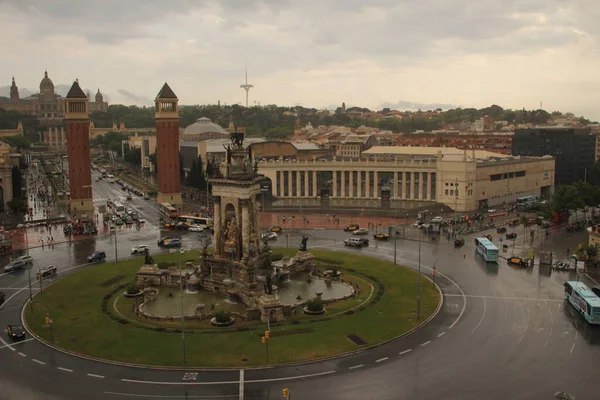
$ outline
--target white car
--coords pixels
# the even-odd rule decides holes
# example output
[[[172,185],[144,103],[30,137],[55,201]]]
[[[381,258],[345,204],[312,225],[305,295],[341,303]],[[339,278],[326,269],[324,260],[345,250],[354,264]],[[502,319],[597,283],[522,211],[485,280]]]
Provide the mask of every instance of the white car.
[[[352,234],[355,235],[367,235],[369,233],[368,229],[364,228],[361,228],[354,230]]]
[[[487,212],[490,213],[494,213],[498,210],[491,208],[493,209],[488,209]]]
[[[24,262],[28,264],[30,264],[34,261],[33,260],[32,256],[24,255],[19,257],[16,259]]]
[[[131,254],[141,254],[148,250],[148,245],[140,245],[133,247],[131,250]]]
[[[50,276],[57,274],[57,270],[56,266],[52,265],[48,265],[40,270],[41,277],[45,277]]]
[[[278,236],[276,232],[268,232],[263,234],[262,233],[262,238],[267,238],[269,240],[277,240],[278,238]]]
[[[441,216],[437,216],[433,218],[430,222],[433,223],[440,223],[444,220],[443,219]]]
[[[200,225],[196,225],[194,224],[189,227],[188,231],[193,232],[203,232],[203,227]]]

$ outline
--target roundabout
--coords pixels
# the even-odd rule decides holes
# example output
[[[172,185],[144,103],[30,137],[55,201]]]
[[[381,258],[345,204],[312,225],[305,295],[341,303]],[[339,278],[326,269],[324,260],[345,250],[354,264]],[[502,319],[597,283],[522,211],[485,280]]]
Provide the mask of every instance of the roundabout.
[[[422,280],[420,320],[417,316],[417,274],[410,269],[394,267],[392,263],[370,257],[315,249],[317,271],[340,270],[342,283],[356,288],[357,294],[346,298],[323,301],[326,312],[305,313],[302,302],[286,320],[268,325],[262,321],[236,317],[233,324],[225,323],[220,327],[211,322],[221,310],[219,304],[202,319],[185,318],[183,328],[185,339],[183,340],[181,314],[178,304],[181,300],[174,298],[174,317],[161,319],[143,318],[132,311],[139,302],[139,297],[127,297],[127,290],[136,278],[136,272],[143,263],[140,258],[109,264],[98,265],[59,280],[34,297],[33,313],[28,306],[23,309],[23,319],[28,330],[37,338],[55,348],[91,359],[141,366],[187,368],[252,368],[311,361],[359,351],[396,338],[419,326],[438,310],[441,299],[437,288],[427,279]],[[157,262],[185,262],[199,258],[197,251],[184,254],[172,253],[155,256]],[[265,357],[265,345],[261,341],[264,331],[270,329],[268,361]],[[49,309],[52,313],[52,339],[46,317]],[[287,257],[293,256],[292,250],[276,250]],[[175,296],[184,296],[175,288],[159,290],[175,290]],[[220,305],[225,300],[217,298]]]
[[[373,348],[342,357],[303,364],[260,369],[200,370],[184,367],[174,370],[133,367],[99,362],[70,355],[27,337],[24,341],[11,342],[3,335],[0,345],[3,361],[0,365],[0,398],[63,399],[186,399],[280,399],[282,388],[288,388],[295,398],[357,399],[369,398],[392,399],[548,399],[557,391],[567,391],[579,398],[593,398],[600,388],[594,373],[600,342],[598,332],[587,325],[563,302],[562,283],[575,278],[566,272],[544,275],[538,270],[512,268],[502,262],[495,269],[484,265],[469,245],[457,250],[452,243],[440,241],[434,243],[422,243],[421,265],[423,273],[430,277],[434,263],[438,272],[436,279],[444,298],[440,312],[426,325],[414,333]],[[83,263],[86,255],[110,243],[105,237],[70,248],[65,245],[49,253],[36,248],[30,252],[35,259],[46,259],[58,266],[58,276],[43,283],[45,287],[56,279],[57,283],[82,270],[93,270],[108,266]],[[312,252],[323,249],[339,252],[351,258],[361,255],[391,262],[395,259],[393,242],[360,249],[345,248],[342,243],[346,235],[336,230],[314,231],[307,230],[296,235],[311,234]],[[28,299],[27,274],[0,276],[0,286],[7,296],[0,310],[0,322],[4,325],[19,321]],[[397,262],[416,270],[419,256],[414,241],[398,240]],[[558,232],[543,246],[558,253],[566,245],[575,248],[570,236]],[[148,236],[134,234],[121,236],[126,248],[148,240]],[[173,346],[173,353],[181,354],[181,342]],[[260,337],[250,343],[263,350]],[[517,246],[515,255],[523,251]],[[273,252],[284,251],[275,246]],[[153,247],[153,255],[160,251]]]

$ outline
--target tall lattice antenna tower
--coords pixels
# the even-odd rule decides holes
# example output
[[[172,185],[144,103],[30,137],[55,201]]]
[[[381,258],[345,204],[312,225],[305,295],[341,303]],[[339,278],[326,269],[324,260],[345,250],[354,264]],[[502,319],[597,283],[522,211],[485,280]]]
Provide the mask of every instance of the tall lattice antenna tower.
[[[248,85],[247,72],[247,67],[245,70],[245,83],[239,86],[245,90],[246,94],[246,98],[245,105],[247,109],[248,107],[248,94],[250,89],[254,87],[253,85],[249,84]]]

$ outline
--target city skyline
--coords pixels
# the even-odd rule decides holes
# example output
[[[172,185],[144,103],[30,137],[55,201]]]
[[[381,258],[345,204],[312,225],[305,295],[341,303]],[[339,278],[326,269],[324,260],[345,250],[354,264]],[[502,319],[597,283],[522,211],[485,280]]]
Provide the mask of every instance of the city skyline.
[[[384,0],[371,2],[368,7],[353,1],[281,3],[228,0],[197,5],[188,1],[129,3],[85,3],[75,8],[68,2],[15,1],[7,0],[0,5],[0,19],[10,40],[4,44],[5,61],[0,67],[1,87],[8,86],[13,75],[20,90],[35,90],[46,67],[57,87],[72,82],[77,76],[84,87],[93,89],[100,86],[109,103],[153,105],[156,88],[166,81],[178,94],[183,104],[245,103],[245,93],[240,88],[246,64],[254,86],[249,103],[299,105],[320,108],[338,107],[343,100],[348,107],[355,105],[376,109],[387,107],[400,109],[465,107],[480,108],[495,104],[514,109],[543,107],[549,111],[572,112],[592,120],[599,120],[596,69],[600,56],[597,50],[600,31],[593,23],[598,7],[584,0],[564,4],[556,1],[500,4],[481,2],[448,2],[442,6],[432,1],[416,4]]]

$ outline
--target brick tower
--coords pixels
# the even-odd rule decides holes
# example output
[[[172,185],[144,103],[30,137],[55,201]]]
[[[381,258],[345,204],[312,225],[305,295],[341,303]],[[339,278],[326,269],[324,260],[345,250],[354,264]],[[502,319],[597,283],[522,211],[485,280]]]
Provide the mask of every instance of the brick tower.
[[[164,202],[174,204],[179,211],[182,204],[180,184],[179,129],[178,99],[170,87],[165,83],[155,99],[155,121],[157,141],[157,152],[158,172],[159,192],[157,200],[160,204]]]
[[[88,99],[86,95],[79,86],[78,80],[76,80],[70,89],[65,99],[65,114],[68,157],[69,161],[70,203],[71,213],[76,213],[77,217],[83,214],[93,216],[94,209],[92,192],[90,151],[89,142],[89,128],[90,124],[87,105]]]

